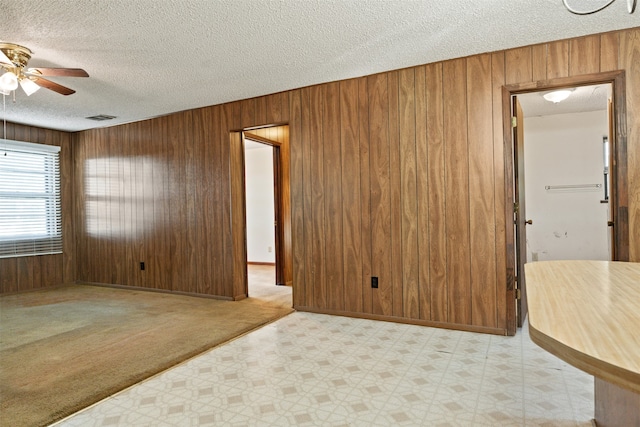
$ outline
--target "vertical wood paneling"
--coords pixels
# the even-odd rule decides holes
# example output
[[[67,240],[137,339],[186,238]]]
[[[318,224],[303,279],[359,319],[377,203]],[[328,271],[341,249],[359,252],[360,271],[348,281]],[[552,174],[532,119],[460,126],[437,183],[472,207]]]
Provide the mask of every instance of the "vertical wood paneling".
[[[24,290],[29,290],[34,288],[33,277],[34,265],[36,261],[36,257],[19,257],[21,258],[16,258],[18,274],[17,277],[18,281],[17,285],[17,289]]]
[[[365,77],[358,79],[359,133],[360,173],[361,217],[361,227],[362,275],[362,279],[361,283],[363,300],[362,305],[362,309],[364,313],[372,313],[372,291],[370,279],[372,275],[371,256],[372,258],[371,221],[370,162],[369,116],[368,78]]]
[[[534,81],[547,80],[547,44],[538,45],[532,46],[532,78]]]
[[[505,56],[506,54],[507,74],[507,83],[513,83],[526,82],[531,81],[533,77],[532,64],[532,51],[531,47],[524,47],[506,51]],[[553,78],[548,72],[547,74],[548,78]],[[551,53],[549,48],[548,54],[550,57]]]
[[[505,83],[505,54],[502,52],[491,54],[492,64],[491,68],[492,76],[492,104],[493,140],[494,188],[494,202],[495,234],[496,238],[495,242],[496,276],[495,280],[496,296],[496,311],[495,315],[497,320],[496,326],[502,329],[506,329],[507,301],[506,291],[507,285],[506,281],[507,257],[505,236],[506,228],[512,224],[505,224],[505,207],[504,188],[505,177],[504,162],[504,151],[502,113],[502,88]],[[514,305],[514,300],[508,303]]]
[[[426,69],[427,91],[427,134],[428,166],[429,207],[428,218],[430,234],[429,243],[429,266],[431,311],[431,320],[441,322],[447,322],[449,310],[447,264],[447,233],[446,210],[446,174],[444,141],[443,72],[443,67],[442,63],[428,65]]]
[[[60,133],[56,133],[56,138],[61,147],[61,192],[63,233],[62,282],[67,283],[73,283],[76,279],[76,239],[74,225],[74,220],[76,211],[75,198],[75,166],[74,161],[75,137],[71,135]],[[54,285],[58,283],[50,283]]]
[[[121,244],[119,229],[120,221],[120,204],[119,197],[121,177],[119,166],[119,160],[116,156],[116,151],[115,142],[119,136],[118,128],[106,128],[104,131],[104,152],[106,175],[105,183],[109,200],[109,209],[107,217],[105,219],[105,224],[109,238],[106,242],[106,251],[108,259],[113,260],[110,266],[106,262],[102,262],[102,269],[104,273],[104,283],[121,283],[121,277],[122,265],[124,258],[121,251],[124,247]]]
[[[315,213],[313,207],[313,174],[311,125],[312,121],[311,106],[311,88],[301,89],[302,121],[301,138],[298,143],[301,147],[302,152],[303,172],[303,179],[302,183],[303,191],[303,211],[305,216],[304,241],[304,266],[305,270],[304,279],[304,286],[300,298],[303,299],[302,305],[309,307],[314,306],[314,290],[316,286],[314,274],[314,253]]]
[[[232,215],[233,211],[240,208],[243,199],[233,200],[238,188],[239,181],[233,181],[235,171],[231,170],[231,166],[234,162],[238,165],[239,161],[237,156],[242,153],[242,150],[233,152],[233,148],[235,137],[232,130],[237,130],[242,127],[241,118],[241,103],[238,101],[229,104],[229,113],[227,117],[226,128],[221,131],[221,139],[229,151],[229,157],[224,156],[223,161],[230,159],[222,165],[228,169],[225,186],[229,192],[229,203],[224,213],[231,215],[227,223],[230,240],[233,243],[229,246],[225,246],[226,249],[233,248],[229,257],[230,262],[226,267],[230,276],[229,280],[226,284],[226,291],[230,297],[237,297],[244,291],[243,284],[246,280],[246,256],[242,256],[246,247],[237,240],[242,236],[235,233],[237,227],[246,224],[246,220],[242,217]],[[245,174],[241,172],[242,180]]]
[[[171,286],[170,277],[170,263],[166,261],[170,259],[168,239],[171,227],[170,210],[170,200],[168,196],[169,180],[170,180],[168,163],[167,142],[166,136],[168,120],[163,117],[152,121],[151,126],[153,143],[156,148],[156,161],[153,166],[153,192],[160,196],[154,197],[154,231],[153,252],[151,253],[152,263],[149,267],[150,279],[148,286],[158,289],[169,290]]]
[[[230,166],[231,188],[231,211],[235,213],[231,217],[232,239],[232,270],[233,276],[232,287],[233,285],[232,295],[234,299],[239,299],[247,295],[246,235],[244,229],[246,223],[244,189],[245,188],[244,149],[241,132],[232,132],[230,135]]]
[[[289,101],[288,94],[285,92],[275,94],[266,96],[267,100],[266,122],[271,124],[282,123],[288,121],[289,106],[288,103]]]
[[[284,257],[283,264],[283,272],[284,280],[287,285],[292,285],[293,277],[292,221],[291,200],[291,157],[290,130],[289,126],[279,126],[273,129],[278,129],[281,146],[280,155],[282,179],[282,204],[281,209],[283,213],[283,237],[284,253],[289,255]],[[288,97],[284,107],[289,108]],[[286,117],[289,118],[289,111],[286,111]]]
[[[224,212],[226,208],[223,202],[223,186],[225,182],[226,171],[224,165],[225,159],[223,155],[223,133],[221,123],[221,106],[209,107],[211,132],[207,132],[206,144],[209,149],[207,155],[206,167],[213,171],[211,186],[206,198],[212,213],[206,220],[210,222],[211,237],[207,241],[209,254],[203,262],[211,264],[212,269],[209,278],[214,290],[214,295],[227,296],[226,288],[229,282],[226,281],[227,275],[225,268],[225,259],[226,249],[224,235],[228,228],[224,221]]]
[[[78,278],[87,276],[86,266],[88,265],[88,254],[86,242],[88,234],[87,231],[87,211],[91,210],[87,200],[86,181],[86,177],[84,167],[87,157],[86,153],[87,141],[87,133],[77,134],[72,135],[71,141],[74,148],[73,175],[74,179],[73,186],[74,197],[73,204],[73,238],[75,242],[74,262],[75,266],[74,277]]]
[[[418,252],[417,257],[418,267],[419,319],[427,320],[431,319],[431,290],[429,268],[430,254],[429,250],[430,240],[429,235],[430,231],[429,223],[428,150],[427,121],[427,96],[426,67],[422,66],[415,69],[415,131],[416,173],[417,213],[417,236]]]
[[[187,186],[184,178],[186,166],[185,145],[184,135],[187,131],[187,125],[184,121],[185,116],[179,114],[167,116],[168,124],[167,147],[167,158],[169,162],[169,184],[168,191],[170,224],[169,233],[169,256],[171,260],[170,289],[176,291],[184,289],[189,282],[190,274],[186,269],[187,257],[187,248],[186,229],[187,223],[186,196]]]
[[[101,191],[102,187],[98,179],[98,164],[99,160],[97,155],[99,130],[91,135],[91,142],[87,147],[87,159],[83,170],[87,187],[87,199],[89,203],[86,221],[87,227],[87,243],[86,247],[87,255],[87,276],[79,276],[78,280],[89,280],[84,277],[90,277],[97,282],[100,276],[100,271],[98,263],[102,255],[99,244],[101,236],[100,231],[101,222],[99,213],[104,211],[104,195]]]
[[[256,121],[256,125],[260,125],[267,124],[267,96],[263,96],[256,99],[256,115],[255,117]]]
[[[17,264],[17,259],[13,258],[6,258],[0,260],[0,268],[2,272],[2,275],[0,275],[0,293],[6,293],[15,292],[22,289],[18,288],[19,284]]]
[[[359,117],[359,80],[348,80],[340,83],[340,127],[341,153],[342,207],[342,220],[343,234],[342,238],[344,297],[344,310],[361,313],[363,304],[362,285],[361,215],[360,170],[360,146],[358,121]]]
[[[195,235],[195,250],[201,260],[195,265],[197,270],[195,288],[198,293],[213,294],[214,290],[212,279],[214,275],[214,265],[213,260],[214,254],[211,247],[216,240],[213,228],[216,223],[212,222],[213,211],[212,198],[210,193],[214,183],[213,178],[213,169],[210,165],[213,160],[211,156],[212,148],[204,132],[211,122],[210,108],[203,108],[193,111],[193,142],[195,169],[200,176],[195,182],[194,194],[196,199],[195,210],[196,224],[198,231]]]
[[[567,77],[569,74],[569,45],[568,41],[560,41],[556,42],[548,43],[547,72],[547,78],[550,79],[563,77]],[[512,81],[511,76],[507,73],[507,83],[517,83],[517,81]],[[507,70],[509,69],[510,61],[508,57],[508,50],[507,52]]]
[[[99,136],[97,140],[94,160],[95,164],[95,171],[93,171],[92,176],[94,183],[96,196],[100,203],[95,214],[95,236],[98,242],[98,255],[93,261],[97,277],[97,281],[103,283],[111,283],[111,273],[116,262],[113,258],[111,250],[111,217],[113,214],[111,208],[111,198],[112,196],[110,178],[110,160],[107,145],[107,129],[101,129],[98,133]]]
[[[197,236],[200,224],[198,223],[196,215],[196,206],[199,202],[196,197],[197,197],[196,185],[199,180],[196,170],[196,155],[194,146],[195,138],[195,130],[193,116],[194,112],[190,111],[185,113],[184,121],[188,127],[183,137],[183,142],[185,149],[185,166],[184,174],[186,202],[186,224],[185,267],[187,270],[188,283],[181,288],[181,291],[186,292],[196,286],[199,281],[196,256]]]
[[[282,104],[282,97],[280,93],[266,96],[266,123],[272,124],[281,122],[282,118],[283,105]]]
[[[626,70],[627,130],[626,128],[627,146],[628,196],[628,224],[630,233],[629,260],[633,262],[640,262],[640,212],[640,28],[635,28],[620,33],[619,68]]]
[[[416,168],[416,128],[415,69],[410,68],[399,71],[399,127],[401,191],[401,251],[402,303],[402,317],[413,318],[420,318],[420,306],[418,236],[417,224],[418,220]]]
[[[391,223],[390,195],[389,148],[388,77],[385,73],[368,77],[369,109],[370,175],[371,251],[371,275],[378,278],[379,287],[372,290],[372,312],[375,314],[392,315],[391,256],[389,246],[389,231]]]
[[[145,266],[145,271],[141,271],[135,263],[138,261],[145,261],[145,265],[149,261],[145,260],[147,253],[151,253],[149,246],[152,229],[154,225],[152,221],[153,215],[153,205],[152,198],[146,197],[148,189],[152,186],[151,168],[153,160],[148,154],[149,148],[152,146],[150,122],[148,120],[138,123],[139,138],[136,138],[134,146],[136,150],[136,171],[133,186],[133,193],[131,194],[129,202],[136,205],[136,219],[137,241],[132,242],[136,247],[136,256],[132,267],[136,278],[140,286],[149,287],[148,281],[149,276]]]
[[[192,111],[192,148],[193,152],[192,165],[194,177],[191,187],[188,191],[192,192],[193,204],[191,225],[195,227],[192,237],[194,269],[194,281],[191,286],[199,293],[217,295],[215,278],[222,273],[218,269],[221,244],[216,228],[220,222],[216,220],[215,192],[217,187],[215,178],[216,170],[214,166],[215,158],[213,152],[214,146],[218,145],[213,138],[215,126],[213,120],[213,108],[201,108]],[[212,132],[206,132],[209,128]]]
[[[312,266],[313,301],[312,306],[324,309],[328,307],[327,300],[325,237],[325,224],[324,220],[325,210],[324,150],[323,141],[323,129],[324,97],[325,85],[311,87],[310,94],[310,148],[312,185],[311,189],[313,214],[312,219],[312,254],[311,258]]]
[[[469,239],[469,154],[467,137],[466,59],[446,61],[443,65],[443,74],[446,78],[443,83],[444,91],[447,95],[444,100],[444,126],[446,182],[446,191],[447,269],[449,300],[449,322],[467,324],[471,321],[470,256]]]
[[[109,219],[106,221],[110,230],[110,238],[108,242],[108,252],[113,262],[109,270],[105,264],[104,268],[109,272],[108,279],[105,283],[122,283],[125,278],[125,265],[126,251],[127,247],[122,240],[122,231],[124,211],[124,206],[121,200],[121,196],[124,189],[123,164],[122,159],[118,155],[118,149],[115,142],[121,140],[121,129],[115,127],[106,129],[105,139],[108,174],[107,183],[110,200],[110,210]]]
[[[247,127],[252,126],[256,123],[256,98],[244,100],[240,101],[241,119],[241,127],[243,128]]]
[[[471,321],[472,325],[496,327],[496,303],[497,293],[495,285],[496,281],[494,188],[493,151],[493,118],[491,109],[476,109],[473,104],[492,105],[491,55],[487,54],[474,56],[467,59],[467,98],[473,102],[467,102],[469,162],[469,186],[471,281]]]
[[[221,191],[222,211],[222,227],[223,245],[225,249],[223,257],[223,276],[224,296],[233,297],[233,289],[229,289],[229,285],[233,283],[233,253],[229,249],[233,247],[230,209],[231,205],[231,184],[229,175],[226,173],[221,175],[221,179],[219,183]],[[235,126],[234,114],[235,104],[231,103],[220,106],[220,140],[222,168],[229,167],[227,162],[231,159],[230,148],[230,137],[229,130],[240,128]]]
[[[290,141],[296,141],[296,144],[290,144],[290,155],[291,173],[290,177],[291,187],[291,212],[292,218],[291,222],[293,266],[292,278],[294,286],[293,299],[293,307],[305,305],[305,277],[304,273],[306,269],[305,260],[305,232],[304,189],[302,184],[304,180],[303,170],[304,166],[304,154],[302,142],[302,105],[301,90],[290,91],[290,98],[289,102],[291,123],[289,127],[290,135]]]
[[[115,141],[124,141],[123,155],[114,155],[117,171],[117,189],[116,206],[119,216],[116,222],[116,233],[113,238],[116,245],[114,256],[119,259],[115,282],[130,286],[139,284],[135,283],[136,258],[134,251],[134,244],[126,242],[132,237],[137,236],[133,221],[135,209],[132,203],[128,203],[127,198],[131,191],[133,182],[132,176],[132,164],[136,158],[133,145],[136,141],[130,136],[137,133],[138,123],[131,123],[132,132],[125,136],[123,127],[112,128],[117,132],[109,136],[113,152],[116,152]]]
[[[399,130],[399,71],[388,72],[388,123],[389,129],[388,133],[389,151],[389,173],[390,213],[391,227],[388,233],[390,239],[391,265],[390,288],[391,286],[390,301],[393,316],[401,317],[403,312],[402,253],[402,227],[400,147]]]
[[[614,32],[600,35],[600,72],[619,70],[618,58],[619,48],[619,32]]]
[[[569,51],[569,75],[572,76],[584,74],[597,73],[600,69],[600,36],[598,35],[577,38],[570,40]]]
[[[102,259],[107,259],[103,249],[107,238],[101,218],[107,211],[108,201],[104,182],[98,178],[99,174],[106,177],[106,171],[103,163],[98,156],[103,157],[100,148],[103,133],[99,131],[94,134],[93,144],[90,145],[88,152],[88,161],[84,171],[87,173],[88,189],[88,196],[93,205],[92,212],[88,215],[87,222],[89,241],[87,250],[93,249],[93,256],[89,257],[87,265],[88,274],[92,274],[96,281],[103,279],[101,270],[98,263]]]

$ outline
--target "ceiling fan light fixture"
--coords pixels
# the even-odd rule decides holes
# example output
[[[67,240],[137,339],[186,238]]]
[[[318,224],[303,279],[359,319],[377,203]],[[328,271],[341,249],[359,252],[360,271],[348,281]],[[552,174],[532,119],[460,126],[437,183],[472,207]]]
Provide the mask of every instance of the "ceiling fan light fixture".
[[[0,92],[6,95],[15,90],[20,83],[26,94],[30,95],[34,93],[41,87],[48,89],[63,95],[70,95],[76,92],[72,89],[68,88],[46,78],[47,76],[62,77],[89,77],[89,74],[84,70],[77,68],[53,68],[47,67],[27,68],[27,64],[31,58],[33,52],[28,48],[12,43],[0,42],[0,70],[7,71],[0,76]]]
[[[0,89],[4,94],[8,94],[10,92],[15,90],[18,86],[18,79],[16,75],[12,72],[9,71],[0,76]]]
[[[544,99],[551,102],[556,103],[558,103],[566,99],[571,95],[572,91],[567,89],[562,89],[564,90],[559,90],[547,93],[543,95]]]
[[[27,96],[29,96],[36,92],[40,89],[40,86],[28,78],[24,77],[21,81],[20,79],[20,85]]]

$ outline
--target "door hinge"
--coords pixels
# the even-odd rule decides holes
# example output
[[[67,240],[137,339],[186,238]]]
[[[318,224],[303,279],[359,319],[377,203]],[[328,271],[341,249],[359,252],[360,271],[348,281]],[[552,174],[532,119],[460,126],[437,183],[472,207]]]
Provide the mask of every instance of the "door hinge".
[[[517,118],[514,116],[511,117],[511,122],[512,128],[516,128],[517,126]]]
[[[519,209],[519,203],[517,202],[516,201],[513,205],[513,211],[514,213],[518,213]]]
[[[520,289],[516,289],[516,300],[521,300],[521,293]]]

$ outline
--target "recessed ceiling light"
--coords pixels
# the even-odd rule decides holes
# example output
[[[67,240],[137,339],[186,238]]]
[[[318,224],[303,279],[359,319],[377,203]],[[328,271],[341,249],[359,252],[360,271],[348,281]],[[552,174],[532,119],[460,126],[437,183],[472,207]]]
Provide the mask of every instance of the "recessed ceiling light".
[[[117,117],[115,116],[113,116],[101,114],[94,116],[86,117],[86,119],[97,121],[100,121],[111,120]]]
[[[543,95],[544,99],[551,102],[556,103],[558,103],[566,99],[571,95],[572,91],[567,89],[563,89],[565,90],[559,90],[547,93]]]

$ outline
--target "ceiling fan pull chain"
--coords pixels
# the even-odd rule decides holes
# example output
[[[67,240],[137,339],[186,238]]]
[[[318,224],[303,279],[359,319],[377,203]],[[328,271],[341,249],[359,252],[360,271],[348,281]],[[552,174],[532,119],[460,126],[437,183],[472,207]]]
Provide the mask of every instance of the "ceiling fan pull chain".
[[[6,147],[7,147],[6,140],[6,133],[7,135],[6,128],[6,95],[2,93],[3,101],[3,131],[4,151],[4,156],[7,156],[7,152]]]

